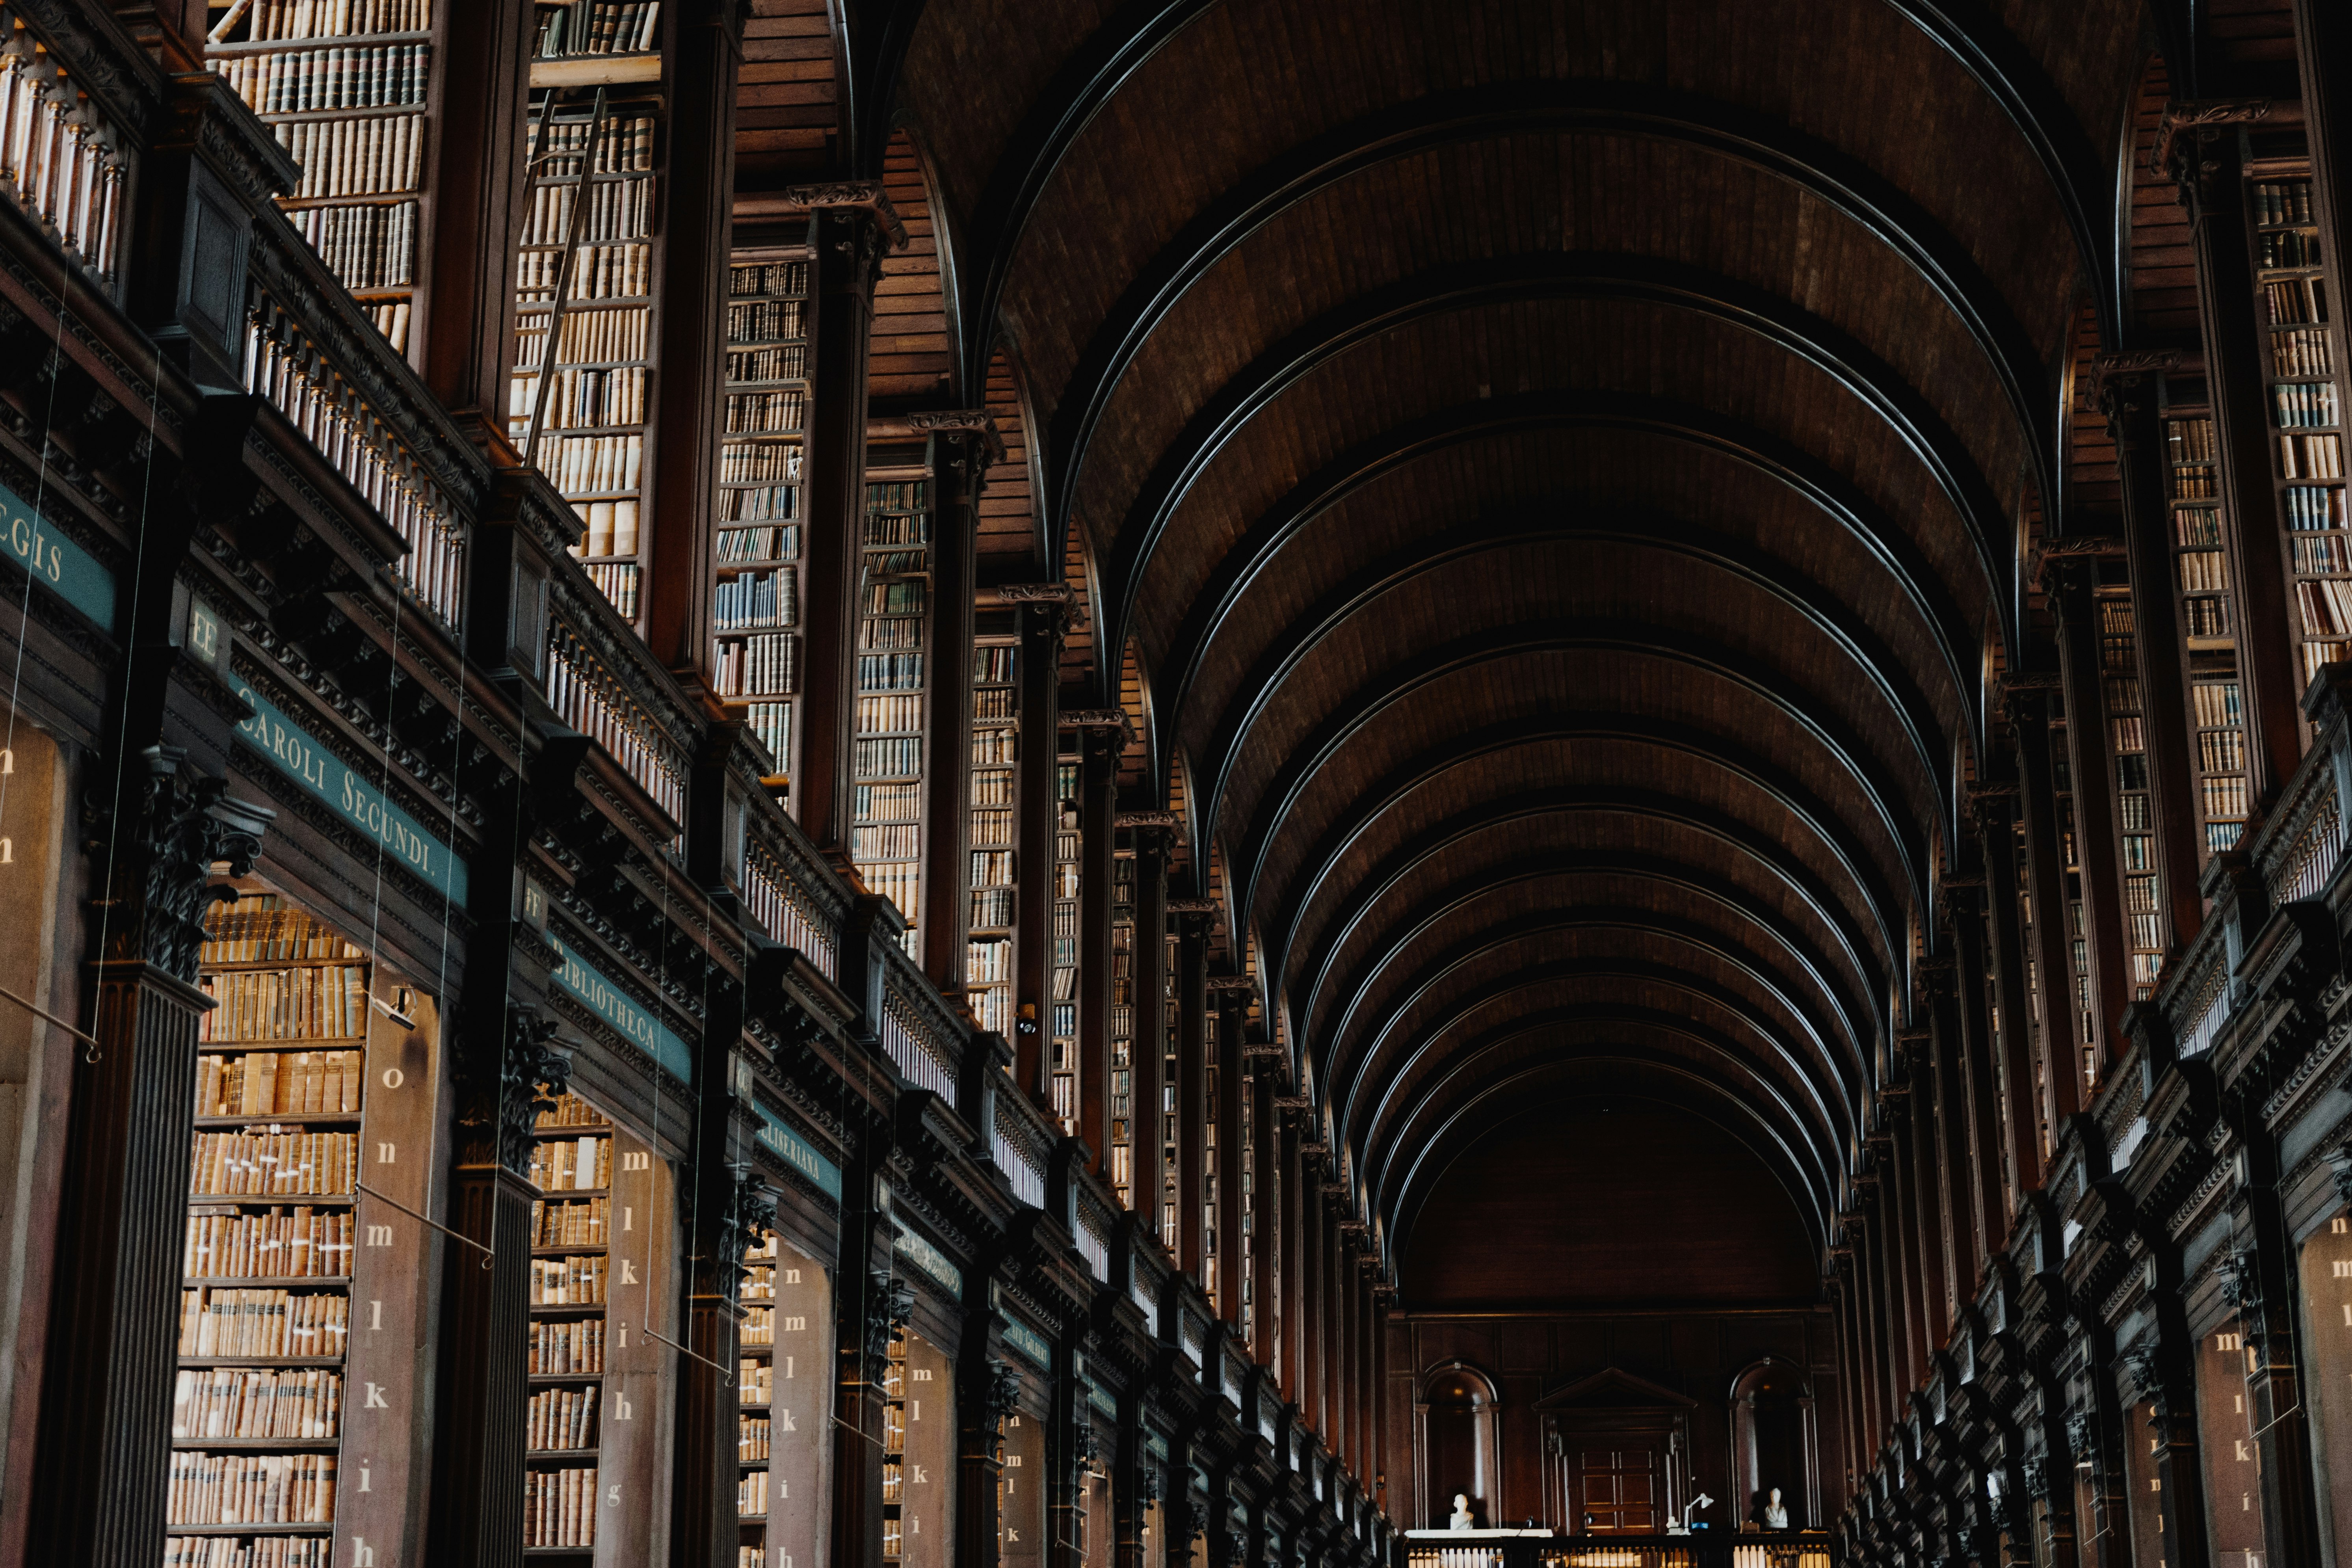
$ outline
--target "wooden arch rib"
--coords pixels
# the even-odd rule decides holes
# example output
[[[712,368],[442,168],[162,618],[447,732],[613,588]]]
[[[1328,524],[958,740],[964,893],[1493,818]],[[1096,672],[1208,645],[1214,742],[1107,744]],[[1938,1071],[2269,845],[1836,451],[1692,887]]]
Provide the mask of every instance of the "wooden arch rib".
[[[1690,1113],[1704,1115],[1703,1106],[1719,1107],[1721,1114],[1706,1118],[1744,1143],[1790,1184],[1790,1196],[1803,1205],[1816,1246],[1827,1248],[1830,1217],[1838,1209],[1834,1180],[1806,1180],[1806,1164],[1756,1100],[1696,1071],[1683,1059],[1626,1045],[1560,1048],[1540,1064],[1485,1080],[1465,1072],[1472,1090],[1417,1144],[1410,1163],[1392,1162],[1367,1184],[1370,1207],[1400,1246],[1410,1235],[1418,1213],[1418,1201],[1463,1146],[1510,1110],[1538,1103],[1547,1082],[1562,1076],[1561,1068],[1597,1065],[1631,1065],[1668,1080],[1681,1094],[1669,1102]],[[1596,1010],[1573,1009],[1550,1016],[1531,1016],[1517,1022],[1507,1038],[1481,1044],[1480,1057],[1527,1035],[1580,1022],[1650,1023],[1648,1019],[1616,1018]],[[1762,1149],[1739,1135],[1742,1127],[1765,1140]],[[1675,1034],[1671,1020],[1659,1020],[1662,1033]]]
[[[1441,540],[1410,545],[1362,569],[1299,612],[1244,676],[1237,698],[1215,721],[1207,749],[1211,826],[1244,741],[1300,664],[1340,625],[1360,615],[1374,613],[1388,594],[1411,591],[1422,576],[1502,548],[1538,543],[1610,542],[1654,550],[1706,565],[1757,587],[1853,661],[1863,685],[1889,710],[1923,773],[1933,779],[1946,763],[1940,727],[1925,694],[1913,684],[1896,658],[1854,613],[1779,558],[1720,534],[1690,519],[1619,513],[1607,521],[1569,523],[1532,515],[1489,517],[1471,528],[1448,530]]]
[[[1748,999],[1702,975],[1649,960],[1622,957],[1559,959],[1522,965],[1507,978],[1457,995],[1442,992],[1460,970],[1493,954],[1543,937],[1592,927],[1580,916],[1566,916],[1490,931],[1431,957],[1362,1053],[1361,1069],[1349,1075],[1336,1121],[1343,1137],[1360,1141],[1369,1159],[1376,1146],[1376,1134],[1388,1123],[1393,1099],[1444,1033],[1447,1019],[1484,1007],[1517,989],[1561,979],[1616,978],[1656,981],[1661,973],[1676,975],[1670,987],[1706,999],[1762,1038],[1809,1098],[1816,1131],[1832,1150],[1857,1131],[1857,1116],[1840,1079],[1824,1080],[1797,1045]],[[1396,1024],[1416,1003],[1439,996],[1447,1011],[1442,1018],[1405,1036],[1396,1034]],[[1654,927],[1621,923],[1615,928],[1650,934]]]
[[[1158,50],[1213,5],[1216,0],[1136,0],[1102,23],[1061,65],[1013,133],[976,204],[971,250],[977,265],[976,330],[985,332],[999,312],[1020,240],[1064,159],[1085,129]],[[2113,271],[2095,215],[2103,210],[2109,177],[2045,69],[1987,13],[1964,16],[1945,0],[1887,0],[1895,9],[1935,41],[1989,93],[2038,162],[2074,235],[2082,263],[2110,299],[2115,292]],[[1804,168],[1802,143],[1793,137],[1776,153]],[[1907,203],[1884,210],[1914,216]],[[1843,153],[1829,154],[1838,163],[1853,163]]]
[[[2046,489],[2055,444],[2039,356],[2023,326],[1964,248],[1909,199],[1855,159],[1752,111],[1644,84],[1605,82],[1509,83],[1430,97],[1382,110],[1307,144],[1245,178],[1187,226],[1134,280],[1097,331],[1058,396],[1051,427],[1048,483],[1060,527],[1087,446],[1125,371],[1182,295],[1246,238],[1290,206],[1361,170],[1448,142],[1490,140],[1528,131],[1590,131],[1676,141],[1758,168],[1819,199],[1867,231],[1923,279],[1961,324],[1992,369]],[[1974,465],[1957,454],[1939,471],[1994,578],[2004,536],[1999,507],[1988,515],[1972,498],[1991,491],[1951,479]]]
[[[1663,629],[1646,623],[1610,621],[1597,617],[1559,617],[1496,628],[1428,649],[1379,675],[1331,708],[1326,718],[1297,744],[1255,805],[1234,856],[1242,890],[1237,905],[1245,919],[1255,919],[1257,883],[1266,855],[1317,775],[1349,740],[1440,677],[1533,652],[1584,650],[1629,652],[1686,666],[1743,690],[1782,713],[1801,739],[1852,780],[1898,858],[1914,901],[1927,899],[1925,868],[1916,847],[1927,843],[1926,826],[1903,810],[1900,787],[1841,720],[1822,711],[1818,700],[1745,665],[1738,653],[1685,633],[1666,641]],[[1212,801],[1209,817],[1213,832],[1222,803]]]
[[[1379,1192],[1413,1130],[1475,1080],[1478,1058],[1559,1023],[1633,1023],[1688,1039],[1708,1061],[1736,1074],[1777,1117],[1781,1134],[1806,1152],[1806,1183],[1824,1209],[1836,1207],[1839,1130],[1808,1116],[1777,1075],[1732,1037],[1683,1016],[1632,1004],[1565,1004],[1524,1011],[1476,1036],[1467,1047],[1446,1052],[1445,1039],[1466,1018],[1513,994],[1574,980],[1625,980],[1704,1000],[1774,1044],[1772,1034],[1711,993],[1699,974],[1680,981],[1669,966],[1636,966],[1633,963],[1556,963],[1479,990],[1417,1036],[1411,1053],[1390,1078],[1389,1089],[1402,1089],[1412,1066],[1428,1059],[1433,1072],[1410,1104],[1390,1110],[1386,1100],[1364,1128],[1364,1172],[1369,1190]]]
[[[1803,867],[1756,832],[1690,804],[1629,791],[1547,790],[1494,804],[1413,857],[1412,868],[1423,866],[1465,836],[1534,817],[1583,812],[1650,818],[1681,827],[1749,865],[1811,910],[1832,955],[1842,958],[1861,985],[1884,984],[1883,973],[1854,950],[1843,923]],[[1369,962],[1350,968],[1350,982],[1337,1015],[1324,1025],[1313,1011],[1301,1011],[1300,1041],[1336,1082],[1360,1026],[1364,1000],[1392,966],[1427,956],[1421,944],[1441,921],[1514,882],[1604,872],[1605,865],[1583,854],[1530,855],[1505,873],[1456,883],[1432,907],[1416,908],[1381,929],[1395,933]],[[1825,1018],[1800,999],[1785,976],[1777,976],[1771,987],[1795,1014],[1807,1019],[1824,1073],[1844,1081],[1844,1097],[1856,1095],[1863,1077],[1866,1045],[1874,1040],[1853,996],[1843,996],[1822,954],[1800,949],[1792,934],[1775,941],[1798,966],[1805,986],[1813,990]],[[1843,1044],[1843,1060],[1830,1043],[1833,1037]],[[1382,1010],[1392,1013],[1400,1004],[1383,998]],[[1377,1020],[1365,1017],[1360,1028],[1373,1029]]]
[[[1885,975],[1900,960],[1908,906],[1878,883],[1834,815],[1770,763],[1717,735],[1650,718],[1610,713],[1549,716],[1539,721],[1493,726],[1448,742],[1406,764],[1365,792],[1351,812],[1336,823],[1306,863],[1313,868],[1311,879],[1271,927],[1280,937],[1270,948],[1273,973],[1284,973],[1284,960],[1327,883],[1334,883],[1347,867],[1346,898],[1325,928],[1320,948],[1326,954],[1342,953],[1391,891],[1482,824],[1476,814],[1456,815],[1398,846],[1366,868],[1362,864],[1368,833],[1410,795],[1433,786],[1445,772],[1493,752],[1560,739],[1623,741],[1686,755],[1737,779],[1787,810],[1843,868],[1876,920],[1878,964],[1859,973],[1883,992]],[[1297,1013],[1299,1037],[1305,1038],[1320,1013],[1325,988],[1342,984],[1339,969],[1319,967]],[[1875,1026],[1866,1012],[1854,1008],[1839,1011],[1857,1076],[1864,1068],[1861,1043],[1875,1039]],[[1398,925],[1412,930],[1417,919],[1411,911]]]

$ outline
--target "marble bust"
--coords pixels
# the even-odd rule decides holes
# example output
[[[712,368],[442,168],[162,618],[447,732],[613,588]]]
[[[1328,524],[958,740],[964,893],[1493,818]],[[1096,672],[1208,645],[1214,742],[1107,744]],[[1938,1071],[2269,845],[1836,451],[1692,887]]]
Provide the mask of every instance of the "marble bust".
[[[1762,1512],[1764,1528],[1772,1531],[1786,1531],[1789,1527],[1789,1513],[1783,1505],[1781,1489],[1776,1487],[1769,1489],[1768,1500]]]
[[[1448,1521],[1448,1529],[1452,1531],[1468,1531],[1475,1528],[1466,1494],[1456,1493],[1453,1500],[1453,1510]]]

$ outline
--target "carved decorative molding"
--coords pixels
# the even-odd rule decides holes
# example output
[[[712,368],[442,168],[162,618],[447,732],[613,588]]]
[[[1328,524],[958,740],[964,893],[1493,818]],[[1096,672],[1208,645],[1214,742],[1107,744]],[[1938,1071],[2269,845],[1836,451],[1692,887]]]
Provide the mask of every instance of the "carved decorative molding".
[[[1129,828],[1166,828],[1181,833],[1183,826],[1182,818],[1176,813],[1159,810],[1121,811],[1115,816],[1115,826]]]
[[[746,1167],[736,1171],[731,1204],[723,1217],[717,1247],[719,1276],[737,1294],[748,1276],[742,1261],[756,1233],[774,1228],[777,1214],[774,1192],[763,1178]]]
[[[1129,716],[1123,709],[1111,708],[1108,709],[1064,709],[1057,715],[1058,728],[1078,730],[1101,728],[1126,731],[1130,727]]]
[[[1007,604],[1069,604],[1075,596],[1069,584],[1057,583],[1003,584],[991,590],[984,590],[983,594],[992,594],[1000,602]]]
[[[887,1275],[877,1273],[869,1275],[866,1301],[862,1350],[864,1382],[878,1385],[886,1381],[888,1372],[890,1342],[911,1322],[915,1299],[910,1286]]]
[[[2093,360],[2088,379],[2095,384],[2102,386],[2115,379],[2149,374],[2168,374],[2181,370],[2187,364],[2189,356],[2180,350],[2149,350],[2101,353]]]
[[[92,798],[86,806],[104,897],[96,902],[105,961],[145,961],[185,984],[194,984],[205,915],[213,903],[232,900],[236,893],[212,881],[215,864],[226,862],[235,877],[249,873],[273,812],[226,798],[226,779],[193,773],[180,747],[149,746],[125,767],[121,807],[110,797]]]
[[[1247,992],[1255,994],[1258,987],[1256,977],[1245,974],[1209,975],[1204,983],[1210,992]]]
[[[468,1092],[462,1097],[461,1122],[479,1137],[486,1131],[494,1138],[498,1163],[518,1176],[528,1177],[533,1143],[532,1133],[540,1110],[553,1108],[556,1100],[568,1089],[572,1066],[572,1052],[553,1043],[558,1022],[528,1006],[515,1006],[509,1015],[495,1085],[471,1086],[486,1092]]]
[[[1219,907],[1215,900],[1205,899],[1171,899],[1165,901],[1166,911],[1172,915],[1179,914],[1210,916],[1213,918],[1218,912]]]
[[[2258,123],[2270,118],[2275,106],[2269,99],[2248,98],[2231,100],[2177,100],[2168,101],[2160,114],[2149,157],[2150,169],[2185,183],[2196,172],[2187,168],[2179,145],[2184,136],[2193,141],[2221,128]]]
[[[981,436],[986,453],[986,464],[992,465],[1006,460],[1006,448],[994,416],[984,409],[919,412],[903,416],[903,421],[910,431],[950,435],[967,434]]]
[[[987,1364],[987,1384],[984,1392],[983,1424],[990,1436],[992,1456],[1001,1458],[1004,1425],[1007,1419],[1017,1413],[1022,1379],[1019,1370],[1006,1358],[990,1356]]]
[[[882,182],[877,181],[844,181],[789,186],[781,193],[787,205],[812,212],[863,209],[872,214],[877,227],[888,237],[890,250],[905,249],[908,242],[908,234]]]

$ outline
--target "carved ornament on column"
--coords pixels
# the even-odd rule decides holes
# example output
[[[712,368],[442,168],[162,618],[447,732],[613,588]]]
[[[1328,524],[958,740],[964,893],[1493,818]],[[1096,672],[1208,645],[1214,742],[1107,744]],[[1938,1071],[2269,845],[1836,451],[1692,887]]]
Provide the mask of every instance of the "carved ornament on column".
[[[862,1352],[866,1382],[879,1384],[887,1379],[890,1342],[910,1323],[915,1302],[911,1287],[883,1273],[870,1274],[866,1305]]]
[[[785,203],[814,213],[861,210],[871,214],[874,222],[866,226],[870,234],[887,237],[889,250],[904,249],[908,242],[908,232],[880,180],[844,181],[788,186],[781,194]]]
[[[2105,416],[2110,435],[2120,443],[2134,439],[2127,414],[2139,411],[2148,395],[2150,381],[2185,369],[2189,356],[2175,349],[2101,353],[2093,360],[2089,378],[2089,404]]]
[[[1003,1458],[1003,1424],[1017,1412],[1022,1380],[1019,1370],[1006,1359],[991,1356],[987,1368],[987,1384],[984,1393],[983,1423],[990,1438],[992,1458]]]
[[[919,412],[902,416],[907,427],[914,432],[979,437],[986,455],[982,468],[1003,461],[1007,453],[993,414],[982,409]]]
[[[2118,1367],[2126,1373],[2132,1385],[2128,1396],[2134,1402],[2148,1404],[2157,1423],[2164,1422],[2170,1414],[2172,1389],[2165,1355],[2158,1345],[2149,1342],[2120,1353],[2116,1359]]]
[[[756,1232],[773,1228],[776,1221],[775,1194],[766,1179],[747,1167],[736,1169],[731,1203],[721,1221],[717,1259],[719,1278],[726,1281],[730,1291],[739,1293],[748,1273],[743,1259]]]
[[[236,891],[212,883],[213,867],[225,861],[235,877],[249,873],[273,812],[225,798],[226,779],[190,774],[181,748],[161,745],[147,747],[124,771],[122,803],[93,797],[85,805],[104,897],[95,901],[102,934],[102,961],[147,962],[187,984],[194,984],[205,914],[213,903],[235,900]]]
[[[1136,1489],[1139,1503],[1146,1509],[1160,1500],[1160,1471],[1147,1459],[1138,1466]]]
[[[2220,172],[2219,164],[2202,155],[2213,137],[2268,119],[2274,106],[2269,99],[2249,98],[2231,100],[2168,101],[2159,118],[2150,153],[2149,169],[2174,181],[2180,204],[2195,222],[2216,195],[2213,179]]]
[[[494,1139],[497,1162],[516,1175],[527,1177],[530,1168],[533,1130],[539,1110],[551,1108],[569,1085],[572,1053],[553,1042],[558,1024],[530,1006],[516,1006],[509,1012],[497,1083],[477,1083],[459,1058],[460,1126],[468,1130],[478,1148],[484,1138]]]
[[[1164,1512],[1167,1544],[1171,1562],[1188,1557],[1192,1542],[1202,1535],[1206,1525],[1205,1510],[1187,1492],[1169,1500]]]

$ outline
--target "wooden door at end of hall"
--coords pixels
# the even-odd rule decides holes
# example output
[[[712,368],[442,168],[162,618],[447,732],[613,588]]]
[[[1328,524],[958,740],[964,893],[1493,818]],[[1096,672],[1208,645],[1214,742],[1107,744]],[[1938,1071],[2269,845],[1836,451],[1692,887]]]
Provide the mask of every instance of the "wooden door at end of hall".
[[[1581,1442],[1570,1450],[1570,1492],[1579,1533],[1603,1534],[1655,1533],[1664,1530],[1662,1478],[1659,1473],[1657,1448],[1649,1444],[1620,1442],[1609,1447]]]

